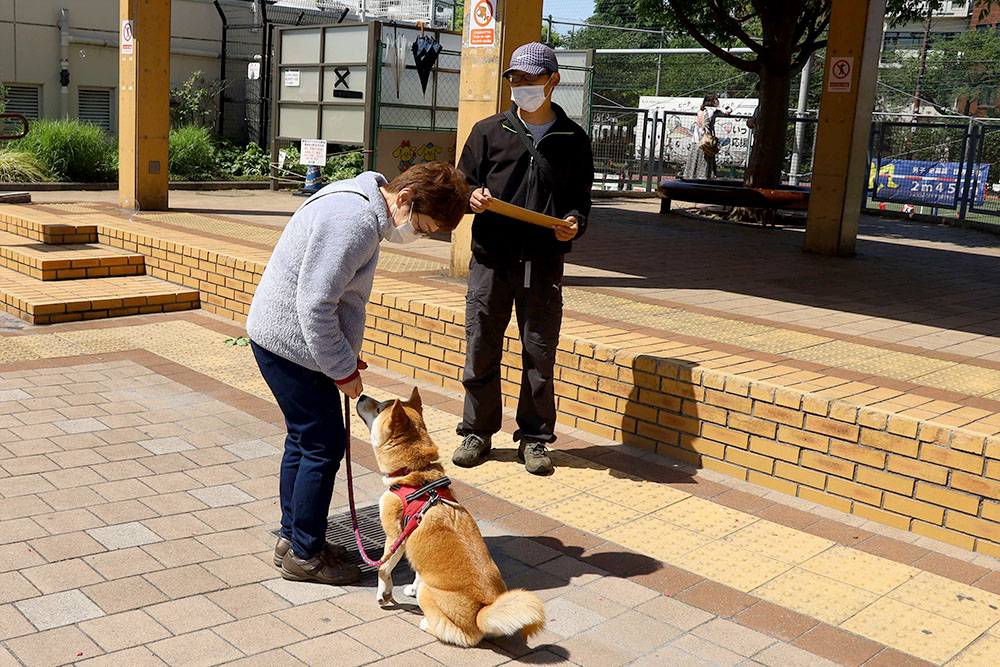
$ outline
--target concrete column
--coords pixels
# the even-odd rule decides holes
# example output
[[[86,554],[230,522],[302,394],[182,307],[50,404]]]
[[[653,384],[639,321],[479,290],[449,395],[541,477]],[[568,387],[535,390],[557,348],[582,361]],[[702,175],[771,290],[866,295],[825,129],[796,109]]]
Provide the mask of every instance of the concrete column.
[[[119,31],[124,21],[132,21],[133,47],[130,55],[120,33],[119,38],[120,61],[119,68],[119,200],[131,199],[139,203],[141,210],[166,210],[168,206],[168,168],[170,29],[171,23],[170,0],[119,0],[120,10]]]
[[[476,26],[471,14],[481,2],[475,0],[466,0],[461,68],[459,113],[457,137],[457,152],[459,157],[474,124],[478,121],[507,109],[510,105],[510,89],[506,81],[500,78],[506,68],[512,52],[521,44],[541,40],[542,0],[489,0],[496,14],[496,37],[492,46],[475,46],[470,43],[470,29]],[[471,255],[471,231],[472,215],[467,215],[461,224],[451,234],[451,276],[467,277]]]
[[[821,254],[849,256],[854,254],[861,205],[869,170],[867,154],[886,0],[833,0],[813,167],[813,176],[805,239],[805,250]]]

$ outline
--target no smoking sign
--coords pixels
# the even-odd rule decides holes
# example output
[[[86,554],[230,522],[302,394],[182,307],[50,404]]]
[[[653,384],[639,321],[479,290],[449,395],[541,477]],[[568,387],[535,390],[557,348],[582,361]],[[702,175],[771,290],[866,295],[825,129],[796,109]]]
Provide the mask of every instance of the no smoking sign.
[[[830,59],[830,67],[827,90],[830,92],[850,92],[852,84],[854,57],[835,57]]]

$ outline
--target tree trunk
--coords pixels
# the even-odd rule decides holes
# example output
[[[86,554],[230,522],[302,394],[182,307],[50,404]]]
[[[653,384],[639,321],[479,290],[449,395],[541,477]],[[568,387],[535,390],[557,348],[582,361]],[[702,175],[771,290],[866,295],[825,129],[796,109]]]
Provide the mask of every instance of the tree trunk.
[[[762,62],[760,74],[760,97],[752,151],[744,182],[749,187],[773,188],[781,183],[782,169],[787,148],[787,117],[791,74],[787,65],[774,67]]]

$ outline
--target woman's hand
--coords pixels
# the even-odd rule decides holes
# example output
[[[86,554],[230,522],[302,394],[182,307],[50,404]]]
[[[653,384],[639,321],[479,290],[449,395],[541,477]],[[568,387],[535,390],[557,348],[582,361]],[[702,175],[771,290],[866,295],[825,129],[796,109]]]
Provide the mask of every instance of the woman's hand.
[[[470,200],[470,207],[474,213],[481,213],[487,210],[489,203],[492,198],[491,194],[488,188],[477,188],[471,193]]]
[[[338,389],[348,397],[354,399],[358,398],[363,393],[364,389],[362,380],[360,374],[349,382],[337,385]]]
[[[574,216],[568,216],[565,220],[572,224],[569,226],[557,226],[553,227],[556,238],[560,241],[570,241],[576,236],[579,230],[578,219]]]

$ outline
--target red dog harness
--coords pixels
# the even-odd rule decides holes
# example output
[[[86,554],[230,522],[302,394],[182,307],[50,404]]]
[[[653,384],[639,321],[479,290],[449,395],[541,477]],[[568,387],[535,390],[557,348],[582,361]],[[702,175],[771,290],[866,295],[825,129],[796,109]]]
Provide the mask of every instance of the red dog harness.
[[[391,485],[390,490],[402,500],[404,508],[402,520],[403,532],[399,539],[400,543],[416,530],[428,509],[441,500],[455,502],[453,495],[449,488],[451,482],[448,477],[443,477],[420,487],[400,485]],[[406,475],[410,472],[404,468],[392,474],[391,477],[397,477]]]

